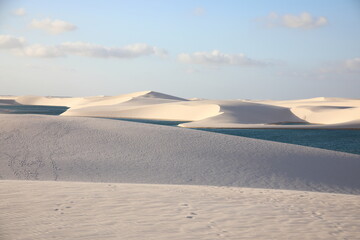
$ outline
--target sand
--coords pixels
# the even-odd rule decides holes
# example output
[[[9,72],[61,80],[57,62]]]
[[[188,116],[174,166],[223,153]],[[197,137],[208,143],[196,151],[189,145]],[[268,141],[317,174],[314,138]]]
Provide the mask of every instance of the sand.
[[[4,179],[77,181],[136,183],[210,185],[317,191],[344,193],[360,193],[360,156],[358,155],[294,145],[220,134],[188,129],[115,120],[80,117],[69,117],[4,114],[0,116],[0,177]]]
[[[190,100],[152,91],[144,91],[116,96],[77,97],[73,98],[26,96],[0,97],[0,101],[7,102],[11,100],[18,104],[41,105],[66,106],[70,108],[61,116],[79,116],[113,118],[128,118],[170,120],[187,122],[178,126],[189,128],[274,128],[351,129],[360,129],[360,99],[334,98],[318,98],[295,100],[276,101],[268,100],[216,100],[196,99]],[[281,123],[301,123],[298,125],[277,125]],[[315,125],[306,125],[302,123],[309,123]]]
[[[303,128],[303,125],[272,125],[279,122],[318,123],[319,125],[305,125],[309,128],[360,128],[359,110],[359,99],[330,99],[322,98],[286,101],[210,100],[199,99],[189,100],[155,92],[146,91],[112,97],[102,96],[75,98],[23,96],[0,96],[0,104],[10,105],[19,104],[65,106],[71,107],[61,116],[0,114],[0,240],[52,239],[288,239],[357,239],[360,233],[360,156],[352,154],[294,145],[200,131],[188,128],[203,127]],[[92,117],[128,117],[191,121],[180,128]]]
[[[149,185],[102,183],[52,182],[12,181],[0,181],[0,238],[13,240],[40,239],[125,239],[132,240],[147,239],[151,240],[174,239],[265,239],[357,239],[360,235],[360,196],[283,190],[174,185]]]

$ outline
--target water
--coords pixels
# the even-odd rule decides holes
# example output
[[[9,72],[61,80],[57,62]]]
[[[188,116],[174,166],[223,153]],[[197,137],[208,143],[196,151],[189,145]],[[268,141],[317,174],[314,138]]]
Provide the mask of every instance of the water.
[[[223,134],[239,136],[272,141],[307,146],[350,153],[360,154],[360,130],[344,130],[310,129],[210,129],[202,128],[197,130],[220,133]],[[169,121],[141,119],[134,119],[112,118],[113,119],[145,123],[172,126],[176,126],[181,123],[186,123],[183,121]],[[281,125],[309,125],[306,123],[281,123]]]
[[[64,112],[68,109],[68,107],[62,106],[55,106],[35,105],[0,105],[0,113],[13,114],[34,114],[55,115],[59,115]]]
[[[202,129],[204,128],[198,130],[245,137],[294,144],[319,148],[358,154],[360,155],[360,130],[336,130],[314,129]],[[0,113],[29,114],[35,114],[58,115],[66,111],[69,107],[57,106],[45,106],[23,105],[0,105]],[[165,125],[170,126],[176,126],[185,121],[167,121],[159,120],[137,119],[111,118],[112,119],[121,120],[151,124]]]
[[[198,129],[200,130],[238,136],[267,140],[300,145],[332,150],[351,153],[360,154],[360,130],[337,130],[315,129]]]

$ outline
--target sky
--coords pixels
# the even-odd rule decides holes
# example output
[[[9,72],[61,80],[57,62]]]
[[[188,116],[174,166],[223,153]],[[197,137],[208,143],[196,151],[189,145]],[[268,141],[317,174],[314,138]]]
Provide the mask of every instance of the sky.
[[[289,0],[285,1],[257,0],[172,0],[116,0],[57,1],[33,0],[0,0],[0,95],[83,96],[106,95],[118,95],[133,92],[151,90],[182,97],[192,97],[218,99],[294,99],[318,97],[337,97],[360,98],[360,0]]]

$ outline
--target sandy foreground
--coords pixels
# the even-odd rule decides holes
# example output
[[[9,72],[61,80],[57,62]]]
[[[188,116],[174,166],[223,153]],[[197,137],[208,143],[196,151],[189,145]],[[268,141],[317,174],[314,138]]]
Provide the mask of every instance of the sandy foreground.
[[[239,188],[202,186],[166,185],[145,185],[131,184],[27,181],[11,181],[1,180],[0,185],[0,238],[12,240],[39,239],[184,239],[358,239],[360,235],[360,195],[351,195],[282,190]]]

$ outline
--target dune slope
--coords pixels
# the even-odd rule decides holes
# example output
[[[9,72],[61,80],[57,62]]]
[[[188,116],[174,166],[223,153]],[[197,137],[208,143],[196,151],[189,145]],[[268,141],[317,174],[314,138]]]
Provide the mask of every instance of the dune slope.
[[[180,125],[181,127],[200,128],[204,127],[211,128],[235,127],[251,124],[261,124],[261,125],[274,123],[285,122],[299,122],[297,123],[307,122],[300,118],[299,118],[291,112],[288,108],[255,103],[246,102],[240,101],[215,101],[219,106],[221,114],[211,117],[206,118],[201,120],[182,124]]]
[[[198,131],[187,129],[103,119],[23,115],[0,115],[0,178],[6,179],[85,181],[104,182],[180,184],[231,186],[305,190],[350,193],[360,193],[360,156],[338,152],[286,144]]]

